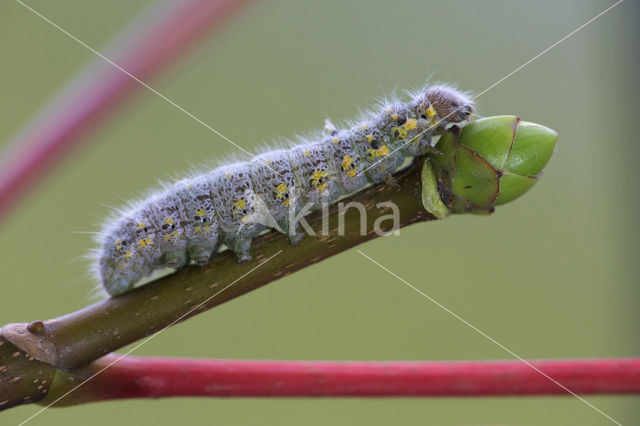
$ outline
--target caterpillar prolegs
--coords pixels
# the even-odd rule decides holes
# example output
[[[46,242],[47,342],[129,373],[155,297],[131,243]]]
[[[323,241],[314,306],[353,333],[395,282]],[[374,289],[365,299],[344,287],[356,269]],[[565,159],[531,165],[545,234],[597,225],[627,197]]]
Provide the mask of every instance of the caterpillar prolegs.
[[[445,129],[449,123],[467,120],[473,111],[472,102],[467,95],[444,84],[426,88],[413,94],[408,102],[390,102],[349,129],[337,129],[328,121],[323,135],[313,140],[303,140],[289,148],[266,152],[249,161],[222,166],[208,173],[181,180],[140,202],[107,225],[100,234],[99,249],[94,268],[108,294],[117,295],[129,290],[142,278],[163,267],[179,268],[192,261],[203,266],[222,243],[233,250],[241,262],[250,260],[251,239],[268,228],[274,228],[288,235],[294,244],[302,237],[295,218],[321,207],[322,203],[331,203],[370,184],[391,180],[391,175],[407,158],[423,154],[429,149],[432,137]]]

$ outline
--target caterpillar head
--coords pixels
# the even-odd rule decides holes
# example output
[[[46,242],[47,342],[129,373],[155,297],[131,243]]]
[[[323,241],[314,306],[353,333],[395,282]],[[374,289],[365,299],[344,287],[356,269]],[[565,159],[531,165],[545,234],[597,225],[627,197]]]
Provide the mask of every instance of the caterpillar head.
[[[472,100],[466,95],[448,86],[444,86],[440,85],[431,87],[426,90],[425,96],[431,105],[435,110],[439,119],[444,123],[455,122],[461,122],[469,119],[474,110]]]

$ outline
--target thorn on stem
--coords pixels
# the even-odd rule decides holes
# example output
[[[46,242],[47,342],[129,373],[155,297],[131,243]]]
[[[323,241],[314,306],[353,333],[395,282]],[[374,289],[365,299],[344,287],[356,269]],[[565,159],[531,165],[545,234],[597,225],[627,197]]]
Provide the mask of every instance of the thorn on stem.
[[[27,325],[27,328],[31,333],[36,334],[40,334],[43,332],[45,328],[45,324],[41,321],[37,320],[32,322]]]

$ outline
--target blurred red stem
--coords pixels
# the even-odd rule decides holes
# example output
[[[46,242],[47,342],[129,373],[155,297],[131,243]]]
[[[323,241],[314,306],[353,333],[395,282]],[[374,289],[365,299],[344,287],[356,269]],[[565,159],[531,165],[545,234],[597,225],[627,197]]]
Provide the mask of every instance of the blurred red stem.
[[[110,115],[130,94],[139,89],[147,90],[130,77],[102,59],[95,56],[90,63],[72,78],[22,130],[9,144],[7,150],[0,155],[0,220],[25,191],[74,147],[87,140],[84,136]],[[104,52],[105,56],[138,78],[144,81],[174,61],[177,56],[184,53],[209,30],[220,27],[234,12],[250,0],[192,0],[177,2],[163,2],[146,11]],[[34,15],[33,19],[42,19]]]
[[[365,362],[213,360],[125,357],[87,383],[98,393],[90,392],[99,399],[148,398],[178,396],[253,397],[310,397],[314,396],[353,397],[449,396],[544,395],[567,394],[565,390],[522,361],[409,362]],[[531,361],[532,365],[578,394],[640,393],[640,357],[614,359],[544,360]],[[90,371],[103,367],[117,358],[113,354],[93,362]]]

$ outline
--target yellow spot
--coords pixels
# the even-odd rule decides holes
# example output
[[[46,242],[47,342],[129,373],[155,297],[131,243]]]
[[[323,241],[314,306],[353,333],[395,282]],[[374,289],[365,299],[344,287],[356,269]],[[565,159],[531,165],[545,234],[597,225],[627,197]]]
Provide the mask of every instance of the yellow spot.
[[[165,234],[164,236],[165,240],[168,240],[172,237],[168,234]]]
[[[170,217],[166,219],[165,218],[165,223],[169,225],[173,224],[174,220],[174,218]]]
[[[272,164],[273,161],[270,159],[268,159],[264,162],[269,165]]]
[[[367,142],[371,143],[373,140],[374,139],[372,134],[367,134],[366,136]]]
[[[407,131],[404,127],[400,126],[401,127],[396,127],[392,128],[392,135],[398,139],[405,139],[407,135]]]
[[[152,240],[149,238],[142,238],[138,243],[138,244],[140,247],[144,247],[151,244]]]
[[[138,228],[140,229],[145,227],[145,223],[143,222],[139,222],[137,225]]]
[[[426,114],[428,118],[431,118],[435,116],[436,114],[436,113],[435,109],[431,106],[426,110]]]
[[[311,178],[311,183],[317,190],[321,191],[325,189],[326,188],[326,184],[320,182],[320,179],[328,176],[328,172],[323,172],[317,169],[312,173]]]
[[[311,153],[309,152],[311,151],[307,150],[303,152],[304,156],[309,157]]]
[[[205,224],[204,229],[205,232],[210,230],[210,225],[206,225]]]
[[[392,108],[387,108],[385,111],[386,114],[391,114],[392,112]]]
[[[312,173],[312,178],[315,179],[319,179],[319,178],[328,176],[328,173],[326,172],[321,171],[317,169]]]
[[[334,137],[332,140],[332,143],[337,144],[339,142],[339,138],[338,137]]]
[[[124,256],[126,258],[131,258],[132,256],[131,251],[127,251]]]
[[[120,244],[121,243],[121,239],[116,239],[115,242],[116,244]]]
[[[124,265],[119,265],[119,269],[122,270],[126,269],[125,268]]]
[[[205,210],[204,209],[200,209],[196,211],[196,215],[200,216],[204,216],[205,212]]]
[[[361,127],[362,130],[366,130],[368,129],[368,125],[366,124],[362,124]]]
[[[275,189],[278,199],[282,199],[287,190],[287,187],[285,183],[280,183]]]
[[[199,226],[195,228],[194,231],[196,233],[200,232],[201,231],[201,227]]]
[[[241,220],[242,223],[245,224],[249,221],[249,217],[250,216],[246,215],[242,217]]]
[[[173,231],[175,232],[171,235],[175,238],[177,238],[179,236],[180,232],[178,231]]]
[[[343,159],[342,165],[343,171],[347,171],[350,169],[353,162],[352,158],[347,154],[346,154]]]
[[[118,251],[122,249],[122,246],[120,245],[116,245],[116,250]]]
[[[391,119],[393,120],[397,120],[398,119],[398,115],[399,114],[395,113],[391,115]]]
[[[387,145],[383,145],[376,151],[376,155],[379,156],[383,157],[389,155],[390,152],[388,147]]]
[[[417,122],[415,119],[411,118],[410,118],[403,124],[404,128],[408,131],[417,128]]]
[[[351,169],[347,172],[347,176],[352,177],[354,177],[357,173],[355,169]]]
[[[231,175],[228,171],[226,174],[225,172],[225,177],[228,178],[232,177],[231,176]]]
[[[390,152],[388,146],[384,145],[377,149],[368,149],[367,152],[367,157],[371,160],[375,159],[377,157],[383,157],[388,156]]]
[[[245,204],[244,200],[240,199],[241,200],[236,201],[234,205],[237,209],[243,209],[245,208]]]
[[[290,202],[290,199],[286,199],[283,203],[284,206],[289,206]]]

